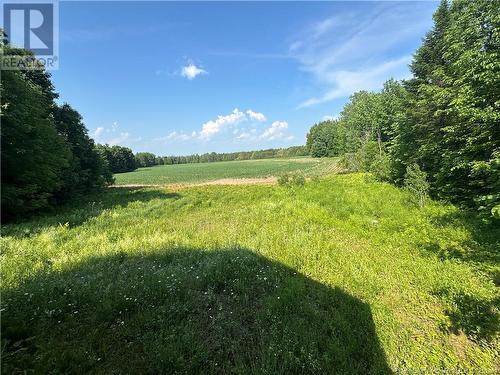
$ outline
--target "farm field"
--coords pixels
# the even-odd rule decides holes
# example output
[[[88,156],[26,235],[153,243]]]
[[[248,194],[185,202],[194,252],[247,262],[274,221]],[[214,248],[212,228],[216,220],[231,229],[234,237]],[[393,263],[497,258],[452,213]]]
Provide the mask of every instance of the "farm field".
[[[422,209],[411,204],[408,193],[363,174],[325,176],[294,187],[270,186],[200,186],[177,190],[173,188],[116,188],[92,197],[91,202],[62,209],[54,213],[19,224],[4,225],[2,241],[2,366],[5,373],[20,371],[40,373],[183,373],[346,374],[435,373],[445,369],[468,369],[483,373],[499,373],[498,333],[500,228],[489,226],[452,206],[432,202]],[[179,182],[161,174],[145,173],[169,168],[159,167],[137,173],[150,176],[149,183]],[[138,180],[118,175],[119,183],[144,183],[144,177]],[[216,163],[201,165],[210,169],[226,164]],[[225,177],[221,167],[216,177]],[[257,163],[233,163],[237,166]]]
[[[154,185],[197,183],[222,179],[260,178],[274,176],[278,176],[284,173],[299,172],[303,174],[307,177],[317,176],[330,173],[338,169],[336,159],[328,158],[318,159],[306,157],[299,158],[250,160],[170,165],[156,166],[148,168],[141,168],[135,171],[125,173],[115,174],[115,184],[120,185],[131,185],[135,184]]]

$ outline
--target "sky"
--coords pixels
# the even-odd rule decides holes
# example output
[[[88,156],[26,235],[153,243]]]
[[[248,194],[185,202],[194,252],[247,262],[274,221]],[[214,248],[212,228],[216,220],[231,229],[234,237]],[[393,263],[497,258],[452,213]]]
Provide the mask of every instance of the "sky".
[[[408,64],[426,32],[432,27],[432,14],[438,4],[432,1],[412,2],[405,1],[331,2],[128,2],[64,2],[59,3],[59,69],[52,72],[55,86],[60,95],[59,102],[67,102],[81,113],[91,136],[98,142],[129,147],[135,152],[146,151],[161,155],[180,155],[209,152],[233,152],[304,144],[308,128],[324,119],[337,117],[351,94],[360,90],[379,90],[388,78],[403,79],[410,76]]]

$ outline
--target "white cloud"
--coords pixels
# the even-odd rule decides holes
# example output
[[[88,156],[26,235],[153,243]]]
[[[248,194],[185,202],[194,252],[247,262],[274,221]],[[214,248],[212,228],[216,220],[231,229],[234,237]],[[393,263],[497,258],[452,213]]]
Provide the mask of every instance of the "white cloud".
[[[384,81],[391,77],[396,77],[397,79],[408,78],[409,73],[407,67],[411,60],[411,56],[404,56],[398,59],[387,61],[369,68],[354,70],[341,70],[330,73],[328,80],[332,85],[332,88],[327,90],[324,94],[318,97],[313,97],[301,103],[298,108],[307,107],[333,100],[339,98],[349,96],[357,91],[364,90],[376,90],[381,88]]]
[[[179,132],[173,131],[167,135],[166,140],[188,140],[192,137],[190,135],[183,132],[177,133]]]
[[[202,128],[200,132],[199,131],[199,136],[201,139],[208,140],[218,133],[224,128],[238,123],[247,120],[245,113],[240,111],[238,108],[235,108],[231,114],[227,115],[218,115],[216,120],[211,120],[202,124]]]
[[[255,112],[251,110],[247,110],[246,112],[251,120],[257,121],[259,122],[263,122],[267,120],[264,114],[263,113]]]
[[[130,134],[127,132],[122,132],[116,137],[112,139],[107,142],[110,145],[121,145],[130,138]]]
[[[195,64],[191,63],[186,66],[182,67],[181,71],[181,75],[186,78],[190,80],[192,80],[198,76],[199,75],[209,73],[201,67],[197,67]]]
[[[194,130],[190,135],[184,132],[171,131],[167,136],[154,139],[154,141],[158,141],[168,143],[174,141],[185,141],[190,140],[194,138],[196,138],[197,134]]]
[[[119,132],[119,126],[117,121],[114,121],[111,125],[107,127],[101,126],[96,128],[96,129],[92,134],[96,142],[104,144],[115,145],[124,145],[122,146],[133,144],[142,141],[141,137],[134,138],[129,132]]]
[[[243,132],[239,134],[236,138],[236,139],[241,140],[247,140],[251,138],[253,138],[253,137],[250,133],[246,132]]]
[[[265,130],[261,135],[260,138],[267,140],[274,140],[282,138],[285,136],[285,131],[288,127],[288,123],[285,121],[276,121],[272,123],[270,127]]]
[[[94,131],[94,135],[93,133],[95,139],[98,140],[102,134],[103,134],[105,130],[104,127],[99,127]]]
[[[262,130],[257,123],[267,121],[266,116],[262,113],[251,110],[242,111],[235,107],[233,111],[226,115],[219,115],[214,119],[203,123],[199,131],[193,131],[190,133],[174,131],[163,137],[154,140],[167,143],[177,141],[209,141],[218,136],[220,140],[222,133],[234,140],[245,141],[271,140],[282,139],[290,140],[291,138],[285,134],[288,127],[288,123],[284,121],[276,121],[271,124],[269,128]],[[239,125],[246,122],[247,126]]]
[[[414,42],[415,36],[423,35],[432,22],[431,15],[434,7],[424,3],[375,3],[366,13],[350,11],[322,20],[300,31],[295,39],[290,42],[289,52],[299,63],[302,70],[311,73],[317,83],[315,90],[322,91],[320,95],[306,99],[298,107],[306,107],[348,96],[358,90],[376,90],[381,88],[384,81],[390,78],[403,79],[409,76],[408,64],[411,60],[410,51],[401,52],[402,47]]]

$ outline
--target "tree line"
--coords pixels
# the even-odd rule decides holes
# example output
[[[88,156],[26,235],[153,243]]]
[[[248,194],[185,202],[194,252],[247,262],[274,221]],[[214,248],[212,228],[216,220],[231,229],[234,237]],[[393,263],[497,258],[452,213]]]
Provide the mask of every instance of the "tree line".
[[[308,152],[305,146],[293,146],[286,148],[270,149],[253,151],[249,151],[226,153],[218,153],[214,152],[201,154],[196,154],[181,156],[156,156],[155,154],[147,152],[140,152],[135,155],[135,159],[137,167],[148,167],[156,165],[168,165],[194,163],[202,163],[223,161],[246,160],[264,159],[271,158],[306,156]]]
[[[314,157],[341,156],[347,168],[373,172],[379,179],[403,185],[406,177],[421,171],[427,182],[431,196],[477,210],[484,214],[500,217],[500,103],[499,99],[500,75],[500,15],[498,2],[486,0],[455,0],[451,4],[443,0],[433,16],[434,24],[415,53],[410,66],[412,77],[404,81],[387,80],[380,92],[358,92],[352,95],[337,120],[316,123],[308,132],[306,145],[308,152]]]
[[[89,136],[79,113],[68,104],[59,105],[55,101],[58,97],[49,75],[41,65],[23,70],[2,70],[0,92],[2,103],[0,110],[1,122],[1,149],[2,154],[1,173],[1,183],[2,219],[9,219],[53,206],[74,196],[112,183],[112,176],[106,160],[102,158],[94,142]],[[30,51],[10,47],[3,36],[0,45],[4,55],[15,56],[33,56]]]

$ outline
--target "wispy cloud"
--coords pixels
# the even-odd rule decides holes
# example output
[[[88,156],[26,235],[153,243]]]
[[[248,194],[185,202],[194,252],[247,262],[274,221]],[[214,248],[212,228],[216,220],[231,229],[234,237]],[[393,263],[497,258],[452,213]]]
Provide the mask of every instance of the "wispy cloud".
[[[109,127],[101,126],[97,127],[94,132],[91,133],[94,139],[97,143],[113,145],[129,145],[141,141],[141,138],[133,138],[129,132],[124,131],[120,131],[118,122],[114,121]]]
[[[375,90],[381,87],[384,81],[391,77],[398,79],[407,78],[409,74],[407,67],[411,60],[411,56],[404,56],[395,60],[390,60],[368,68],[362,68],[355,70],[343,70],[333,71],[327,74],[326,78],[328,83],[331,83],[332,87],[326,90],[323,95],[311,98],[306,100],[299,105],[299,108],[311,106],[339,98],[348,96],[357,91],[364,90]]]
[[[109,143],[111,145],[121,145],[130,138],[130,133],[126,132],[121,132],[119,135],[111,139],[106,143]]]
[[[204,69],[192,63],[182,67],[181,71],[181,75],[189,80],[192,80],[198,76],[203,74],[207,74],[208,72]]]
[[[93,135],[94,139],[98,140],[101,137],[105,130],[104,127],[99,127],[94,131]]]
[[[410,39],[418,35],[423,35],[428,27],[431,9],[428,4],[412,3],[393,4],[385,3],[377,3],[366,14],[350,11],[320,20],[302,30],[290,42],[289,53],[300,63],[301,69],[312,74],[321,94],[304,100],[298,107],[306,107],[348,96],[356,91],[380,89],[385,80],[392,77],[398,79],[406,78],[409,74],[408,64],[411,60],[409,53],[402,52]]]

